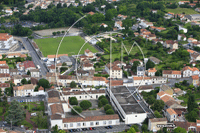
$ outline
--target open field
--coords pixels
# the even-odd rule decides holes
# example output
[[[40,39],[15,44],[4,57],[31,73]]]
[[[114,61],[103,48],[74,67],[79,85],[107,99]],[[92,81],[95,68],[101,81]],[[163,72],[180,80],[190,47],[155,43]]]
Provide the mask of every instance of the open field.
[[[71,36],[69,37],[65,37],[61,45],[58,53],[60,54],[64,54],[73,55],[78,54],[78,53],[80,49],[84,43],[85,41],[79,36]],[[63,37],[60,37],[56,38],[50,38],[40,39],[36,39],[34,40],[37,44],[44,56],[47,57],[47,55],[52,55],[56,54],[58,46],[62,38]],[[82,49],[80,53],[80,54],[84,54],[84,51],[87,49],[91,50],[93,52],[97,52],[97,50],[92,46],[87,43]]]
[[[185,12],[185,14],[199,14],[199,13],[192,9],[188,8],[183,8],[169,9],[169,8],[164,11],[169,12],[171,12],[177,14],[178,13],[179,14],[183,14],[181,13]]]
[[[62,31],[66,31],[70,28],[69,27],[64,27],[62,28],[57,28],[49,29],[34,31],[34,32],[42,36],[47,36],[52,35],[53,32]],[[75,28],[71,28],[72,29],[68,32],[71,33],[75,33],[79,32],[79,29]]]

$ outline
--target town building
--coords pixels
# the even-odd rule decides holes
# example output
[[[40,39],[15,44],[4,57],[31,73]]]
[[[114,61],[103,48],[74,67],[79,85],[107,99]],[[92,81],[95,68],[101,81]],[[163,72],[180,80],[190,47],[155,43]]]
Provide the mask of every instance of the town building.
[[[193,75],[199,75],[199,69],[195,67],[192,68],[188,66],[185,66],[182,70],[182,76],[185,77],[191,77]]]
[[[108,64],[105,66],[105,70],[110,76],[110,78],[114,78],[121,79],[122,77],[122,69],[116,65],[112,64],[110,64],[112,65]]]
[[[163,70],[162,73],[163,77],[170,78],[181,78],[182,74],[181,75],[181,71],[171,70]]]
[[[18,41],[15,40],[12,35],[10,35],[7,33],[0,33],[0,50],[3,51],[15,51],[19,46]]]
[[[13,88],[13,92],[15,97],[18,96],[33,96],[34,91],[35,87],[33,84],[25,84],[27,85],[19,86],[14,86]]]
[[[35,65],[33,61],[24,61],[23,64],[24,64],[24,68],[25,72],[27,72],[33,69],[36,69]]]
[[[151,131],[156,132],[162,128],[157,125],[166,125],[167,123],[167,119],[165,118],[152,118],[154,119],[149,119],[148,122],[148,130]]]
[[[191,14],[189,15],[185,15],[185,17],[189,19],[191,21],[200,21],[200,14]]]
[[[30,71],[31,77],[39,78],[40,76],[40,70],[38,69],[31,69]]]
[[[158,71],[154,68],[149,68],[147,72],[148,72],[148,76],[155,76],[155,73]]]
[[[177,113],[171,108],[168,108],[166,111],[165,115],[166,115],[168,121],[171,122],[176,121],[177,117]]]

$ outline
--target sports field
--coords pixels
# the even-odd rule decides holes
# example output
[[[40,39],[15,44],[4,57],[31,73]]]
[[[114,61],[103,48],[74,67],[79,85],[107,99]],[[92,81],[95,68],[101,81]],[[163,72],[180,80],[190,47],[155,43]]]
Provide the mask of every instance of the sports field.
[[[72,36],[68,37],[65,37],[61,45],[58,53],[60,54],[77,55],[80,49],[83,45],[85,41],[79,36]],[[59,37],[57,38],[53,38],[37,39],[34,40],[38,46],[45,57],[47,57],[47,55],[51,55],[56,54],[58,46],[62,38],[63,37]],[[81,54],[83,54],[86,49],[88,49],[92,51],[93,52],[98,52],[94,47],[87,43],[82,49],[80,53]]]
[[[171,12],[177,14],[182,14],[183,12],[188,15],[189,14],[200,14],[193,9],[187,8],[182,8],[170,9],[168,8],[164,11],[169,12]]]

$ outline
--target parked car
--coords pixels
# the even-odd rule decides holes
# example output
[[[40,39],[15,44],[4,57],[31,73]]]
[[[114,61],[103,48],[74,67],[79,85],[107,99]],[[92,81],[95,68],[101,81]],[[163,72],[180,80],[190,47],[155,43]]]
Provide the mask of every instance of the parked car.
[[[69,131],[69,132],[73,132],[71,128]]]
[[[111,126],[107,126],[111,129],[114,127]]]
[[[94,127],[91,128],[94,130],[96,130],[96,128]]]
[[[38,114],[36,113],[31,113],[31,116],[36,116]]]
[[[89,129],[92,130],[93,130],[91,126]]]
[[[76,129],[72,129],[73,133],[74,132],[78,131]]]

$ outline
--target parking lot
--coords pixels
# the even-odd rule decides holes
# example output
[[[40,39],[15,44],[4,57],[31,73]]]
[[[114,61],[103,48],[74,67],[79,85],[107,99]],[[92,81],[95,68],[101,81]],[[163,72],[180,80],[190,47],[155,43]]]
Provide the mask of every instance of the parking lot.
[[[109,133],[110,132],[111,133],[125,131],[123,130],[131,128],[127,125],[121,124],[122,125],[118,125],[112,126],[112,129],[107,129],[104,127],[95,127],[95,130],[93,130],[79,131],[80,132],[75,131],[75,132],[80,133],[84,132],[85,133]]]

